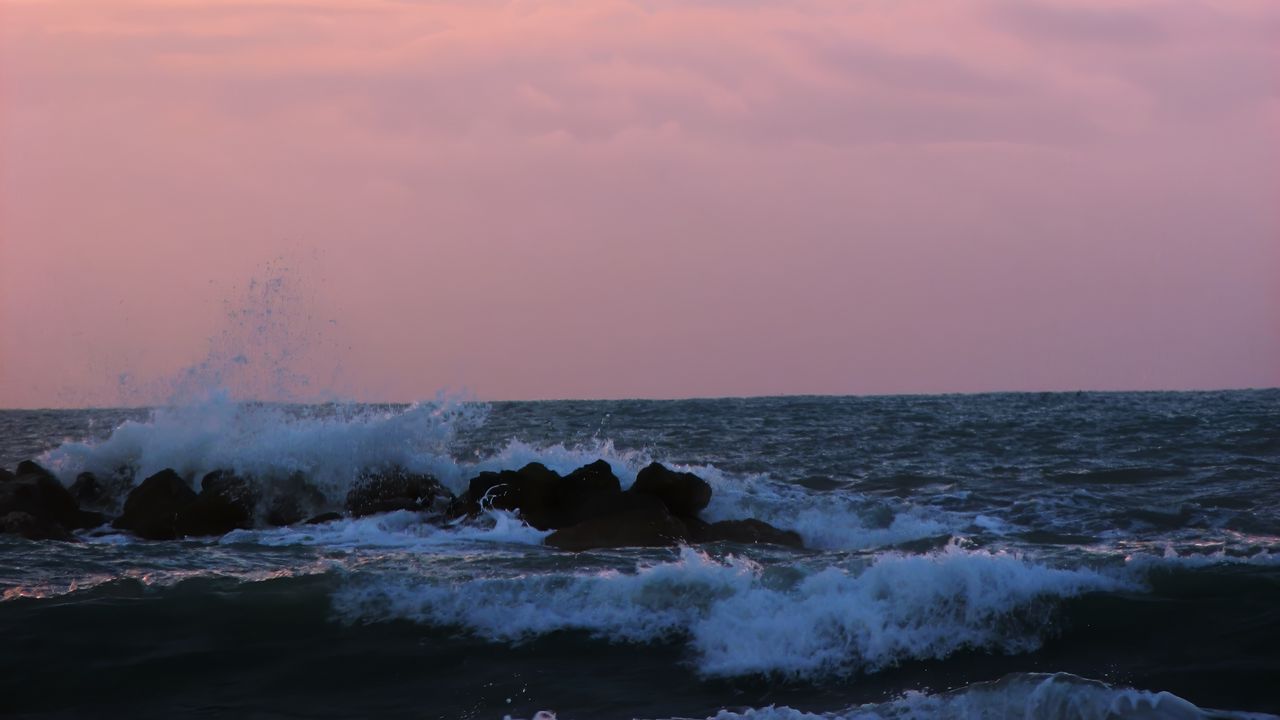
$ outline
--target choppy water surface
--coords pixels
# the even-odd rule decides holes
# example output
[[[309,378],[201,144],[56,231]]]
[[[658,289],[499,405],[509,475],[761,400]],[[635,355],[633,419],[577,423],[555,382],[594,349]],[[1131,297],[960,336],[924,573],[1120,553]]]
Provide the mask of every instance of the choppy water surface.
[[[307,527],[237,531],[206,541],[144,542],[104,529],[83,532],[79,544],[0,539],[0,698],[19,716],[528,717],[547,709],[562,718],[1109,717],[1199,717],[1212,711],[1280,713],[1280,391],[1010,395],[288,407],[238,404],[225,399],[155,411],[0,411],[0,466],[33,456],[69,483],[79,471],[135,466],[140,478],[169,466],[191,478],[224,466],[261,477],[304,471],[337,506],[360,468],[390,462],[434,474],[458,491],[480,470],[519,467],[535,459],[562,473],[603,456],[627,486],[651,459],[697,472],[715,488],[707,519],[755,517],[801,532],[808,550],[735,546],[563,553],[540,545],[543,534],[502,513],[444,529],[405,512]]]

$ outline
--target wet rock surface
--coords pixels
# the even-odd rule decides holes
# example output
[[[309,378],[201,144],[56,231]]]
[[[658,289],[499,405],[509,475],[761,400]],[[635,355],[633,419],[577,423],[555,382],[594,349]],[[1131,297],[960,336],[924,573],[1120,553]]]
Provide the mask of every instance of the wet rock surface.
[[[156,540],[175,539],[178,535],[176,524],[179,513],[197,501],[198,496],[174,470],[166,469],[147,478],[129,493],[124,505],[124,512],[111,524],[116,528],[130,531],[142,538]]]
[[[452,499],[452,495],[434,476],[409,472],[397,466],[384,471],[366,472],[357,480],[355,485],[346,495],[345,507],[352,516],[357,517],[400,510],[419,511],[430,511],[439,499],[443,505]]]
[[[245,529],[253,527],[254,512],[257,502],[257,496],[247,480],[228,470],[218,470],[206,475],[201,482],[201,491],[194,502],[179,509],[174,519],[174,529],[177,536],[204,536],[221,535],[236,529]]]
[[[633,486],[625,491],[609,463],[598,459],[563,476],[537,462],[518,469],[482,472],[468,482],[466,492],[457,497],[435,477],[393,465],[362,472],[351,485],[338,512],[321,491],[299,471],[284,477],[256,479],[226,468],[204,474],[198,492],[174,469],[161,470],[132,487],[133,469],[121,467],[104,480],[90,472],[81,472],[69,488],[38,464],[25,460],[12,472],[0,468],[0,532],[38,540],[76,540],[73,531],[106,525],[108,515],[82,507],[111,508],[124,495],[122,510],[110,525],[147,540],[170,540],[188,537],[216,537],[237,529],[323,523],[398,511],[420,512],[425,522],[472,522],[491,510],[509,511],[535,529],[551,531],[545,544],[569,551],[625,547],[656,547],[705,542],[763,543],[802,548],[800,535],[753,518],[710,523],[697,516],[710,502],[713,488],[699,476],[652,463],[640,471]]]
[[[667,546],[690,542],[766,543],[802,548],[800,535],[755,519],[707,523],[696,516],[709,504],[713,492],[708,482],[691,473],[674,471],[654,462],[639,472],[636,482],[625,493],[608,463],[600,459],[563,477],[536,462],[515,471],[485,472],[472,479],[467,492],[454,507],[453,514],[475,516],[487,509],[513,511],[534,528],[555,531],[544,540],[549,545],[574,552],[598,548]]]

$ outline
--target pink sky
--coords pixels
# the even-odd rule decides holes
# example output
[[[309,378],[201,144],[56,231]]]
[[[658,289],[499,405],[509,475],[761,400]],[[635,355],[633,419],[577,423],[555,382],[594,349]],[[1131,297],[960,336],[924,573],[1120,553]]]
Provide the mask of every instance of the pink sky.
[[[1272,0],[871,1],[783,0],[464,2],[353,0],[0,2],[0,406],[104,405],[158,401],[179,372],[253,334],[229,319],[256,280],[287,276],[290,290],[266,342],[286,345],[288,370],[311,381],[294,395],[409,401],[458,387],[486,399],[1085,389],[1181,389],[1280,385],[1280,4]],[[270,382],[231,388],[244,396],[271,396]],[[251,346],[251,364],[275,351]]]

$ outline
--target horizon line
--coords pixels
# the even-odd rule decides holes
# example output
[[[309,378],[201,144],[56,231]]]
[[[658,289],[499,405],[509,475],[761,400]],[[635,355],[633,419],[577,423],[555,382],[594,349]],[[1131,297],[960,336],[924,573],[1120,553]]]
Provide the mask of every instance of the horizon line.
[[[459,403],[488,404],[598,402],[679,402],[824,398],[911,398],[996,395],[1203,394],[1230,392],[1263,392],[1280,390],[1280,386],[1240,386],[1231,387],[1163,389],[1085,389],[944,391],[940,392],[786,393],[751,395],[682,396],[670,397],[550,397],[514,399],[457,398]],[[346,405],[374,405],[405,406],[440,401],[429,399],[410,400],[367,400],[351,399],[275,400],[241,399],[231,398],[237,404],[292,406]],[[145,410],[168,407],[192,406],[199,403],[162,403],[153,404],[14,407],[0,407],[0,412],[28,412],[93,410],[100,411],[122,411]]]

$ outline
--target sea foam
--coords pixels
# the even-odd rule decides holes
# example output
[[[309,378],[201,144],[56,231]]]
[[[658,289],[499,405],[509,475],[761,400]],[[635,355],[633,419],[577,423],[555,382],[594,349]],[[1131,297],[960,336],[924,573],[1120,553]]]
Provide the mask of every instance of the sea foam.
[[[1006,720],[1010,718],[1029,720],[1200,720],[1232,718],[1258,720],[1276,717],[1262,714],[1207,711],[1169,692],[1153,692],[1117,687],[1067,674],[1016,673],[993,682],[979,683],[946,693],[930,694],[911,692],[888,702],[864,705],[828,713],[810,713],[787,707],[769,707],[721,712],[707,720]]]
[[[563,475],[603,457],[609,463],[625,489],[632,484],[641,468],[658,458],[643,449],[618,449],[609,438],[597,438],[584,445],[536,444],[512,437],[484,457],[458,457],[459,435],[483,426],[490,406],[444,398],[406,406],[335,405],[291,406],[238,402],[224,391],[216,391],[196,403],[155,409],[145,421],[125,421],[103,440],[68,441],[39,458],[67,484],[84,470],[108,477],[119,467],[132,468],[136,482],[167,467],[196,482],[207,472],[229,468],[267,487],[299,473],[324,494],[331,509],[340,507],[348,490],[364,470],[394,465],[435,476],[456,493],[464,492],[469,479],[482,472],[517,468],[536,461]],[[697,473],[713,487],[713,500],[702,516],[709,521],[754,517],[799,532],[808,548],[862,551],[960,531],[969,520],[934,508],[914,506],[902,500],[867,497],[857,492],[823,493],[775,481],[763,474],[731,475],[712,465],[669,464],[673,469]],[[256,537],[271,545],[292,537],[311,545],[311,538],[333,536],[333,532],[307,530],[301,533],[234,535],[238,541]],[[346,527],[339,543],[348,546],[362,527]],[[513,533],[516,543],[534,536]],[[427,527],[418,534],[434,534]]]
[[[860,567],[828,567],[812,573],[795,566],[765,567],[734,555],[719,559],[685,547],[676,561],[642,565],[630,573],[614,571],[478,579],[447,583],[417,574],[354,579],[334,595],[334,612],[347,623],[407,619],[434,625],[458,626],[494,642],[518,642],[561,630],[578,630],[612,641],[643,642],[684,639],[695,653],[698,671],[710,677],[755,674],[810,676],[877,670],[906,660],[940,658],[965,648],[989,648],[1011,652],[1031,650],[1038,646],[1043,624],[1056,601],[1085,592],[1132,587],[1129,583],[1091,570],[1049,568],[1009,554],[965,550],[955,545],[928,555],[881,554]]]

